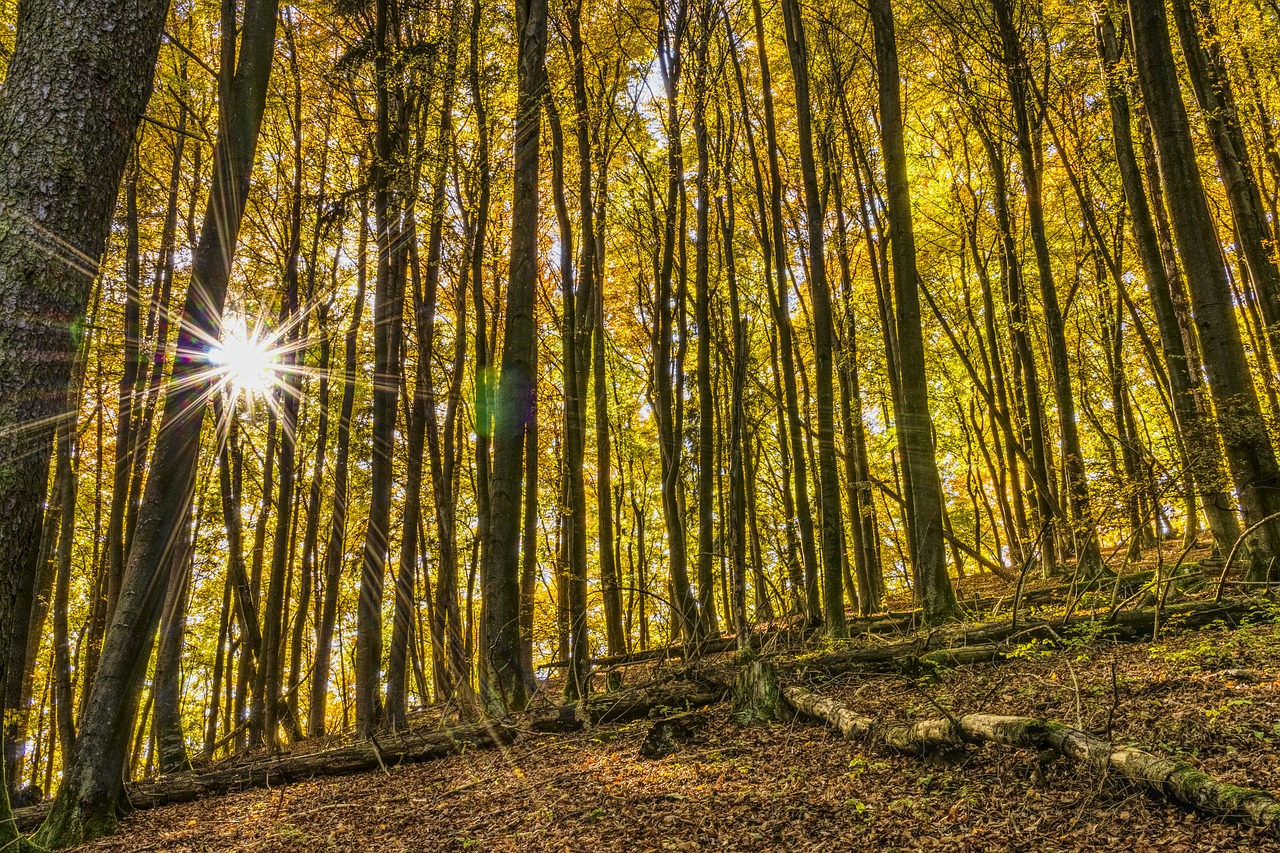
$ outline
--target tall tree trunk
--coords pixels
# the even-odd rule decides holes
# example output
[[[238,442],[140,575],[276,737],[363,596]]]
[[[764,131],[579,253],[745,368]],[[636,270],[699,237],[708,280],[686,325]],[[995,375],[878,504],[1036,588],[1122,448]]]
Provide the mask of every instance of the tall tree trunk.
[[[157,580],[171,559],[176,545],[176,532],[192,493],[205,405],[216,379],[208,367],[208,342],[219,340],[221,314],[251,175],[273,57],[278,4],[273,0],[249,0],[244,11],[241,48],[229,102],[224,105],[215,158],[214,178],[199,242],[192,259],[192,280],[184,306],[179,334],[178,356],[161,423],[135,539],[131,547],[120,598],[104,646],[101,663],[91,688],[76,748],[67,765],[54,808],[38,835],[44,847],[64,846],[114,831],[122,781],[120,773],[163,600],[164,585]]]
[[[585,695],[590,667],[590,647],[587,623],[587,520],[584,464],[585,450],[585,402],[588,365],[579,346],[580,326],[585,325],[588,337],[594,324],[579,315],[590,279],[586,270],[579,270],[575,277],[573,229],[564,191],[564,140],[558,112],[553,99],[546,101],[552,142],[552,188],[554,209],[560,232],[560,268],[562,303],[562,328],[561,332],[564,399],[563,408],[562,475],[565,510],[561,520],[562,569],[558,590],[564,603],[562,614],[569,641],[567,650],[571,663],[565,683],[565,698],[572,701]],[[575,288],[575,278],[581,277],[581,283]]]
[[[333,642],[346,541],[350,444],[358,354],[358,339],[365,299],[368,266],[367,203],[362,203],[359,210],[356,290],[344,342],[343,379],[334,467],[333,503],[325,552],[323,597],[317,635],[310,696],[308,732],[313,738],[325,734]]]
[[[797,390],[787,278],[788,260],[782,214],[782,182],[779,163],[780,155],[774,112],[772,87],[761,4],[758,0],[751,0],[760,69],[769,179],[769,210],[775,281],[766,283],[778,333],[778,345],[785,398],[787,437],[790,445],[788,454],[794,486],[794,517],[787,522],[798,526],[804,581],[804,598],[807,620],[816,625],[822,618],[818,587],[818,570],[806,459]]]
[[[490,531],[482,573],[483,605],[480,648],[481,684],[485,705],[498,712],[523,708],[527,701],[527,678],[520,657],[519,614],[519,543],[521,498],[525,469],[525,439],[530,423],[535,380],[533,366],[536,338],[534,318],[538,273],[538,192],[540,113],[546,87],[544,62],[547,31],[547,0],[516,0],[518,41],[518,92],[514,136],[513,197],[511,219],[511,251],[502,360],[495,412]]]
[[[1054,281],[1043,215],[1041,169],[1035,152],[1031,126],[1029,89],[1031,85],[1029,61],[1016,24],[1011,0],[992,0],[1001,41],[1006,80],[1014,114],[1017,146],[1027,204],[1028,223],[1035,254],[1059,425],[1063,471],[1073,527],[1071,540],[1075,542],[1076,558],[1085,578],[1102,570],[1100,546],[1091,507],[1079,435],[1064,321]]]
[[[819,189],[811,126],[812,120],[809,90],[808,52],[804,25],[798,0],[783,0],[782,7],[795,86],[798,137],[808,233],[809,281],[814,338],[818,427],[818,453],[822,534],[823,603],[826,629],[836,637],[844,633],[845,621],[841,569],[843,542],[838,469],[835,446],[835,400],[833,380],[834,329],[829,286],[826,275],[824,209]]]
[[[715,453],[715,396],[713,388],[711,347],[712,331],[710,308],[711,297],[709,273],[712,237],[709,222],[711,202],[710,156],[706,115],[708,79],[708,51],[715,19],[710,4],[702,3],[697,21],[692,82],[693,92],[692,122],[697,156],[695,235],[695,319],[697,326],[698,466],[698,541],[697,572],[700,615],[708,635],[719,635],[719,627],[715,600],[714,565],[716,552],[714,488],[720,478]]]
[[[913,487],[910,523],[914,526],[916,546],[913,569],[915,598],[930,623],[955,616],[955,598],[945,563],[942,492],[933,443],[919,300],[919,275],[917,269],[900,91],[900,78],[891,0],[873,0],[870,9],[875,37],[878,90],[892,252],[901,379],[903,386],[902,407],[898,414],[898,430],[904,435],[905,467],[910,468],[910,481]]]
[[[403,316],[404,246],[405,230],[396,159],[403,147],[404,93],[397,76],[402,72],[393,53],[399,50],[396,0],[377,0],[373,44],[376,108],[375,155],[371,171],[374,198],[374,216],[378,258],[374,305],[374,374],[370,508],[366,528],[357,615],[355,698],[356,728],[366,735],[381,722],[381,688],[383,641],[382,608],[386,569],[389,558],[393,468],[393,443],[397,416],[401,367],[399,357]]]
[[[1196,490],[1217,549],[1225,555],[1241,532],[1231,502],[1220,443],[1211,420],[1204,415],[1199,404],[1201,392],[1191,366],[1175,310],[1171,281],[1162,258],[1156,225],[1135,153],[1130,108],[1120,67],[1121,53],[1108,8],[1103,4],[1095,5],[1095,21],[1108,89],[1111,121],[1124,194],[1131,212],[1131,226],[1160,335],[1177,429],[1181,435],[1187,469]]]
[[[1222,45],[1209,5],[1201,0],[1174,0],[1172,6],[1188,74],[1211,138],[1233,223],[1237,249],[1243,257],[1248,279],[1266,325],[1264,348],[1270,346],[1272,358],[1280,357],[1280,272],[1271,253],[1273,246],[1272,225],[1268,222],[1237,109],[1235,96],[1222,56]]]
[[[1280,522],[1268,518],[1280,511],[1280,498],[1273,487],[1280,473],[1246,361],[1220,247],[1196,161],[1190,128],[1178,85],[1163,4],[1157,0],[1130,0],[1129,7],[1139,79],[1155,139],[1161,180],[1169,203],[1169,212],[1186,273],[1209,386],[1217,412],[1227,459],[1246,524],[1259,527],[1250,543],[1252,578],[1270,578],[1276,556],[1280,553]]]
[[[679,364],[683,347],[675,345],[674,334],[677,323],[673,313],[673,302],[681,302],[681,293],[672,290],[678,241],[683,246],[683,229],[678,228],[683,190],[683,152],[680,128],[680,113],[676,99],[683,68],[683,44],[688,25],[688,0],[678,0],[671,9],[664,7],[659,22],[658,42],[659,66],[667,99],[667,186],[663,211],[661,252],[657,280],[655,335],[656,339],[653,382],[660,442],[661,482],[663,512],[667,535],[674,622],[690,642],[696,643],[700,635],[700,619],[696,600],[689,583],[686,532],[680,489],[682,446],[679,430],[681,400],[672,387],[681,383]]]
[[[293,167],[279,328],[284,332],[279,365],[281,388],[272,390],[277,396],[280,425],[278,508],[272,546],[270,570],[263,608],[262,656],[255,686],[263,712],[260,736],[269,748],[275,749],[279,729],[285,635],[284,617],[287,580],[291,571],[290,557],[294,535],[294,510],[296,479],[297,424],[301,394],[301,378],[296,369],[300,325],[299,266],[301,261],[303,152],[301,79],[297,67],[297,52],[290,22],[285,31],[289,62],[293,73],[292,145]]]

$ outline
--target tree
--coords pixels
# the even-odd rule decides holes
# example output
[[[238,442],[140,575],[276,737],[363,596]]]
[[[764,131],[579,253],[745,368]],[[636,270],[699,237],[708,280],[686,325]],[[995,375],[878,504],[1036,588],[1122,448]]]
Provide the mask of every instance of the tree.
[[[81,730],[51,814],[37,835],[37,843],[50,848],[67,846],[114,831],[122,786],[120,773],[164,596],[164,570],[173,566],[181,525],[194,490],[195,459],[210,389],[216,387],[216,373],[209,368],[209,352],[220,338],[221,313],[246,200],[273,58],[278,6],[275,0],[250,0],[245,7],[239,53],[228,102],[224,103],[214,163],[214,179],[192,267],[192,278],[182,312],[175,375],[170,382],[135,539],[130,550],[121,593],[81,723]],[[224,39],[234,39],[234,27],[224,31]]]
[[[97,2],[78,7],[71,17],[62,2],[25,3],[0,101],[0,301],[4,306],[0,327],[0,428],[7,437],[0,455],[0,501],[5,521],[0,527],[0,585],[0,640],[10,646],[15,592],[34,571],[54,421],[64,405],[71,365],[134,132],[148,103],[167,2],[152,0],[136,4],[124,16],[113,2]],[[0,840],[11,841],[7,789],[0,807]]]
[[[881,133],[885,165],[892,253],[899,361],[903,393],[897,428],[902,434],[908,480],[912,488],[908,517],[914,528],[916,548],[913,563],[915,597],[929,622],[951,618],[955,612],[954,594],[946,570],[943,536],[943,502],[931,431],[931,420],[918,292],[919,285],[903,129],[899,70],[891,0],[874,0],[871,10],[875,41]]]
[[[1129,9],[1139,79],[1156,143],[1160,172],[1179,251],[1186,272],[1209,388],[1214,400],[1225,451],[1246,525],[1259,528],[1250,544],[1253,577],[1270,578],[1280,547],[1280,500],[1273,486],[1280,472],[1247,365],[1218,240],[1198,168],[1189,124],[1177,82],[1163,4],[1152,0],[1130,0]]]
[[[483,572],[484,605],[480,649],[482,699],[488,707],[499,712],[523,708],[527,700],[526,677],[519,654],[519,543],[521,496],[534,381],[533,363],[536,340],[534,318],[538,256],[537,241],[540,114],[546,86],[544,62],[547,30],[547,0],[520,0],[517,5],[519,95],[516,110],[511,256],[501,368],[495,409],[490,531]]]

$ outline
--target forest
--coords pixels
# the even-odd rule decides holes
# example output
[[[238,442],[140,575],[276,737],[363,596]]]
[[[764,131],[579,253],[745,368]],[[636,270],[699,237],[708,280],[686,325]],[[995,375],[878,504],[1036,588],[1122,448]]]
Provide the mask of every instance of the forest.
[[[1280,4],[1273,0],[206,0],[0,0],[0,676],[4,708],[0,843],[18,849],[273,849],[464,849],[615,849],[629,813],[645,814],[657,849],[956,849],[1170,849],[1274,843],[1280,833],[1280,652],[1280,463]],[[758,831],[696,799],[711,784],[740,804],[771,787],[811,811]],[[249,828],[241,839],[204,835],[221,795]],[[433,814],[386,829],[396,801]],[[920,782],[915,801],[874,798]],[[287,791],[314,804],[280,817]],[[591,806],[613,784],[632,798]]]

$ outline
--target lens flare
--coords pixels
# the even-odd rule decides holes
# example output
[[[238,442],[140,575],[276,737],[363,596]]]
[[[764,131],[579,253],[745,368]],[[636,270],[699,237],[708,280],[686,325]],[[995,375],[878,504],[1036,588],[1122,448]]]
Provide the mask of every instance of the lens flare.
[[[247,331],[243,325],[230,325],[225,329],[222,339],[210,351],[209,360],[221,374],[224,382],[237,392],[246,396],[267,397],[279,381],[277,375],[280,368],[278,355],[269,342],[257,334]]]

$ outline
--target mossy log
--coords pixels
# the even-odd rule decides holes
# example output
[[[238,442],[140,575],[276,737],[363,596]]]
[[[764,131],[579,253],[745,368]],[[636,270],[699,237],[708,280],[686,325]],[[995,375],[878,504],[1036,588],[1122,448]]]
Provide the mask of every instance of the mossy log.
[[[1099,772],[1110,773],[1208,815],[1233,818],[1280,835],[1280,802],[1269,792],[1234,785],[1217,780],[1186,762],[1161,757],[1137,748],[1117,745],[1061,723],[1024,717],[971,714],[952,719],[931,719],[885,730],[883,741],[892,748],[906,754],[920,754],[943,748],[980,743],[992,743],[1013,747],[1053,751],[1070,760]]]
[[[380,736],[375,739],[300,755],[283,755],[225,764],[208,769],[176,773],[127,785],[125,793],[131,808],[149,808],[171,803],[183,802],[255,788],[280,785],[312,778],[349,774],[402,764],[437,759],[472,749],[482,749],[511,743],[517,733],[512,727],[486,722],[465,726]],[[37,827],[48,814],[52,801],[14,812],[20,831],[29,831]]]
[[[912,671],[922,661],[942,665],[967,665],[1000,660],[1011,641],[1025,642],[1034,639],[1055,640],[1094,630],[1101,636],[1121,640],[1149,638],[1157,618],[1154,608],[1104,614],[1085,614],[1068,619],[1022,621],[1016,625],[1011,622],[974,626],[954,626],[906,641],[878,647],[839,651],[778,666],[781,672],[805,671],[829,676],[858,671],[876,672]],[[1188,629],[1202,628],[1219,621],[1231,628],[1238,626],[1245,617],[1256,612],[1253,602],[1241,600],[1218,603],[1196,602],[1163,608],[1159,617],[1161,624],[1171,624]]]
[[[782,689],[783,698],[801,715],[823,720],[840,732],[845,739],[854,739],[867,736],[872,730],[874,722],[871,718],[860,716],[838,701],[803,689],[796,686],[789,686]]]
[[[1219,781],[1184,761],[1163,758],[1134,747],[1120,746],[1064,724],[1027,717],[972,714],[956,718],[928,719],[885,729],[880,737],[887,746],[906,755],[921,755],[971,744],[991,743],[1005,746],[1053,752],[1099,773],[1110,773],[1208,815],[1233,818],[1280,835],[1280,803],[1271,793]],[[857,714],[838,701],[793,685],[782,689],[783,697],[799,714],[825,722],[847,739],[868,737],[874,731],[874,720]]]
[[[573,703],[532,711],[524,720],[532,730],[542,732],[565,732],[576,731],[588,725],[600,725],[626,722],[656,716],[666,716],[673,712],[696,708],[717,702],[723,697],[724,689],[702,682],[687,680],[676,680],[656,685],[648,685],[592,698],[583,703]]]

